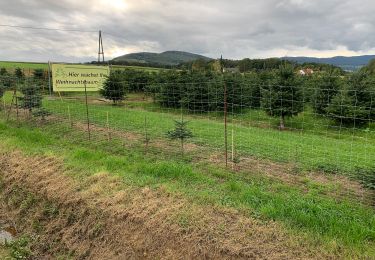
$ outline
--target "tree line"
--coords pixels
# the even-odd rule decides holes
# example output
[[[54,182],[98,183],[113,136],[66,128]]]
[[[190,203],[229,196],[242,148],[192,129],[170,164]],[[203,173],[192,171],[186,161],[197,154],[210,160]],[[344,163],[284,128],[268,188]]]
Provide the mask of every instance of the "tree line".
[[[247,109],[263,109],[268,115],[280,118],[280,128],[283,129],[285,125],[285,118],[295,116],[302,112],[307,106],[311,106],[316,115],[333,119],[338,125],[359,127],[367,125],[375,120],[375,76],[367,67],[348,76],[342,76],[340,71],[332,69],[307,77],[300,76],[296,72],[296,67],[289,63],[284,63],[274,70],[245,73],[217,73],[210,70],[166,70],[159,73],[149,73],[145,71],[138,71],[129,69],[112,71],[101,92],[103,96],[116,102],[124,99],[127,92],[142,92],[150,96],[163,107],[172,108],[183,108],[193,111],[205,112],[216,111],[224,111],[224,96],[226,96],[228,111],[238,113]]]

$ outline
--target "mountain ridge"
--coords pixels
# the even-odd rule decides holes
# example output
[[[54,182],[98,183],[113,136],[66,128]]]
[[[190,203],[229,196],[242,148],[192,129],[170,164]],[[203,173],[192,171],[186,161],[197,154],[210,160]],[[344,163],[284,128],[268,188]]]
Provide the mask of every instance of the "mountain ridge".
[[[166,51],[161,53],[149,52],[144,52],[132,53],[120,56],[111,60],[117,62],[134,62],[148,64],[173,65],[179,65],[180,63],[189,62],[199,59],[203,59],[207,61],[211,60],[211,58],[201,55],[188,52],[180,51]]]
[[[112,59],[113,62],[118,63],[134,63],[148,65],[175,66],[184,63],[192,62],[196,60],[201,59],[208,61],[213,60],[213,59],[205,56],[193,53],[182,51],[166,51],[161,53],[151,52],[143,52],[131,53],[120,56]],[[375,55],[360,55],[358,56],[337,56],[325,58],[314,57],[304,56],[284,57],[280,57],[277,59],[292,61],[300,64],[305,63],[309,63],[328,64],[340,67],[346,70],[357,70],[362,67],[367,65],[372,59],[375,59]]]
[[[351,70],[355,70],[367,65],[372,59],[375,59],[375,55],[361,55],[359,56],[336,56],[328,58],[321,58],[304,56],[296,57],[284,57],[280,59],[282,59],[292,61],[299,63],[317,63],[328,64],[338,66],[344,69]]]

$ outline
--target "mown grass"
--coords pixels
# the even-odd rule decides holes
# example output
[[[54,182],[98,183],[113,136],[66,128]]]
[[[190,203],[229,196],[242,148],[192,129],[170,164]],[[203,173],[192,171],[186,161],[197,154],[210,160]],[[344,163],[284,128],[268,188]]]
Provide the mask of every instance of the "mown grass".
[[[315,243],[325,246],[329,250],[341,255],[344,251],[347,256],[375,257],[375,213],[373,209],[356,203],[343,200],[339,202],[332,198],[320,196],[319,190],[325,187],[309,186],[307,190],[297,186],[292,186],[254,174],[245,177],[208,165],[193,165],[188,162],[170,157],[161,157],[145,156],[141,147],[126,149],[114,142],[106,146],[95,142],[87,142],[84,135],[76,130],[68,128],[63,124],[46,125],[37,127],[24,123],[17,127],[0,119],[0,137],[2,141],[0,149],[10,151],[18,148],[29,154],[45,154],[63,158],[65,165],[75,178],[82,178],[100,172],[106,172],[120,177],[125,185],[133,187],[142,187],[161,188],[173,194],[180,194],[195,203],[205,206],[217,205],[236,208],[247,214],[260,219],[268,220],[272,219],[282,223],[292,231],[301,234],[306,232]],[[116,153],[110,152],[117,149]]]
[[[288,121],[288,125],[294,125],[296,129],[287,131],[278,131],[275,127],[275,119],[268,117],[261,111],[252,110],[230,118],[228,140],[232,139],[232,129],[234,134],[233,141],[236,151],[242,156],[252,156],[269,159],[280,162],[293,162],[306,169],[316,169],[334,172],[356,174],[359,169],[373,170],[375,163],[375,132],[373,128],[358,130],[327,127],[333,125],[325,119],[319,119],[307,111],[296,118]],[[145,118],[147,119],[148,131],[151,138],[164,138],[166,132],[174,127],[174,120],[180,119],[181,115],[175,111],[162,109],[155,104],[149,104],[147,109],[138,106],[130,102],[127,106],[121,107],[101,102],[89,105],[90,122],[102,126],[106,126],[108,111],[110,126],[117,129],[135,132],[143,134],[145,125]],[[194,135],[192,142],[201,145],[207,145],[217,149],[224,149],[224,128],[221,115],[213,114],[189,114],[185,116]],[[51,100],[45,99],[44,106],[53,113],[68,118],[68,109],[72,119],[84,122],[86,118],[85,103],[76,100],[58,99]],[[258,122],[265,122],[265,126],[260,126]]]

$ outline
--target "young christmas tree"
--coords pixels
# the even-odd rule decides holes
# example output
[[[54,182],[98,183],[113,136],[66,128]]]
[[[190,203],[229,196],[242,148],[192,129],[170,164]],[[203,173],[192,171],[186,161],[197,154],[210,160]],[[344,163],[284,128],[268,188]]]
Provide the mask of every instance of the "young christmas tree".
[[[188,121],[184,121],[182,117],[180,121],[175,120],[175,128],[172,130],[167,132],[167,137],[173,140],[175,140],[179,139],[181,144],[181,154],[183,154],[184,150],[184,141],[189,138],[191,138],[194,136],[193,135],[190,129],[187,128]]]
[[[20,106],[25,109],[28,109],[31,116],[33,108],[40,108],[42,105],[42,97],[40,89],[40,87],[36,85],[27,84],[29,85],[26,85],[21,88],[21,92],[23,93],[23,97],[19,97],[20,102]]]
[[[262,87],[262,93],[261,106],[266,113],[271,116],[280,118],[279,130],[283,130],[285,127],[285,118],[295,116],[303,111],[303,98],[301,86],[300,82],[295,74],[293,66],[286,64],[280,67],[276,74],[275,81],[271,84]]]
[[[104,88],[100,90],[100,94],[105,98],[113,101],[113,104],[116,104],[121,101],[125,99],[126,93],[126,85],[120,71],[112,71],[109,76],[104,83],[103,87]]]

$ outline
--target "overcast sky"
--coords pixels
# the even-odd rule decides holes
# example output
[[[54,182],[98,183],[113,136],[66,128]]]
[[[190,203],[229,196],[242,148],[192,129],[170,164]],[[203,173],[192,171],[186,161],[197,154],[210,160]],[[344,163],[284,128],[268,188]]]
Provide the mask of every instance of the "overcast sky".
[[[192,52],[215,58],[223,54],[224,58],[240,59],[245,57],[254,58],[293,56],[308,56],[327,57],[339,55],[346,56],[368,54],[375,54],[375,0],[367,0],[215,0],[92,0],[88,1],[68,0],[0,0],[0,24],[82,30],[96,32],[68,32],[12,28],[0,26],[0,60],[41,61],[88,61],[97,59],[98,29],[103,30],[104,50],[107,58],[114,57],[127,53],[144,51],[159,52],[169,50],[179,50]]]

